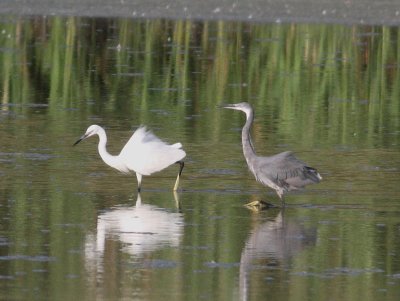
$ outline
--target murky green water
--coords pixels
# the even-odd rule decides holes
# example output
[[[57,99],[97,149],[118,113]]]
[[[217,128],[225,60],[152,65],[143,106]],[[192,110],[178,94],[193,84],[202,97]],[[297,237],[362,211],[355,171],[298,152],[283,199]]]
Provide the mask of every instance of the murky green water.
[[[5,300],[266,300],[397,300],[400,293],[400,95],[399,63],[400,36],[397,27],[352,27],[328,25],[270,25],[220,22],[212,23],[65,18],[2,19],[0,25],[0,138],[0,299]],[[322,183],[288,195],[286,210],[274,209],[257,213],[244,208],[242,204],[259,199],[279,203],[276,195],[256,182],[248,171],[241,151],[240,130],[245,118],[242,113],[217,109],[219,102],[251,101],[257,112],[252,136],[258,153],[266,155],[293,149],[300,158],[319,170],[324,178]],[[167,142],[182,142],[188,155],[179,193],[176,197],[172,192],[178,165],[143,180],[143,190],[138,200],[135,177],[118,174],[99,159],[94,137],[73,148],[72,143],[93,123],[106,126],[110,152],[117,154],[135,128],[144,123]]]

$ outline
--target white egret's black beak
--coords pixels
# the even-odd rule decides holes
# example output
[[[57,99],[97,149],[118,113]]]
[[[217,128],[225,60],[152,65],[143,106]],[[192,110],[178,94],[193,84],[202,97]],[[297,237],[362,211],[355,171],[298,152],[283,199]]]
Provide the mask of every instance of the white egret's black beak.
[[[81,136],[73,145],[74,146],[78,144],[80,142],[88,137],[88,135],[84,134],[86,135]]]

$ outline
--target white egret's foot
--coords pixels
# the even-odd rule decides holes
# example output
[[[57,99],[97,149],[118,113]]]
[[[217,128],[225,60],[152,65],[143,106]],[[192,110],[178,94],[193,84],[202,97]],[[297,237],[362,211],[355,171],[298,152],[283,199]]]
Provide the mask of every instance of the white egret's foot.
[[[180,213],[181,211],[181,204],[180,202],[178,193],[174,190],[173,193],[174,198],[176,206],[176,207]]]
[[[179,186],[180,175],[178,175],[173,189],[174,192],[177,191],[177,190]]]
[[[257,201],[253,201],[244,205],[247,208],[254,211],[258,211],[265,210],[271,208],[275,208],[276,206],[270,203],[266,202],[262,200],[255,200]]]

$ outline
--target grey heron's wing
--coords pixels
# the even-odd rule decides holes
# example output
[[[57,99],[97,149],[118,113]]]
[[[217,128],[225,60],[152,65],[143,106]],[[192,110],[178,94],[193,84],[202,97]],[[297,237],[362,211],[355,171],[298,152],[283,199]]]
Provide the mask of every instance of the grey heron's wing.
[[[259,170],[264,177],[287,190],[302,188],[306,185],[319,182],[321,178],[317,171],[313,168],[308,166],[303,162],[294,156],[293,152],[288,151],[269,157],[260,158],[261,160]]]

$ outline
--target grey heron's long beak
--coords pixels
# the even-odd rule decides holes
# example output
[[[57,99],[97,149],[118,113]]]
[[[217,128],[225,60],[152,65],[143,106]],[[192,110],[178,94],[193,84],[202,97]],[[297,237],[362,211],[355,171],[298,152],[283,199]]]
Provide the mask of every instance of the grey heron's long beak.
[[[88,137],[86,134],[82,136],[72,145],[74,146],[78,144],[80,142]]]
[[[221,108],[234,109],[236,109],[236,104],[228,104],[222,103],[224,104],[221,104],[217,107]]]

